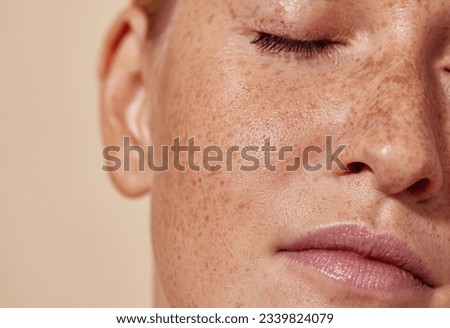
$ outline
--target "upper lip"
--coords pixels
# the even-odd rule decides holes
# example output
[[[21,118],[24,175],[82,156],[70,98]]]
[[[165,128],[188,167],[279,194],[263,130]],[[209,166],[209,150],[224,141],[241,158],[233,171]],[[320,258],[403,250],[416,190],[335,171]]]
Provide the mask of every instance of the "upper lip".
[[[369,229],[353,225],[339,225],[322,229],[312,233],[284,248],[279,250],[283,252],[298,252],[316,249],[327,250],[336,250],[352,252],[358,254],[367,259],[377,261],[396,266],[411,274],[420,281],[427,287],[434,288],[434,284],[430,280],[428,276],[426,266],[419,256],[414,253],[404,242],[388,234],[378,234],[372,233]]]

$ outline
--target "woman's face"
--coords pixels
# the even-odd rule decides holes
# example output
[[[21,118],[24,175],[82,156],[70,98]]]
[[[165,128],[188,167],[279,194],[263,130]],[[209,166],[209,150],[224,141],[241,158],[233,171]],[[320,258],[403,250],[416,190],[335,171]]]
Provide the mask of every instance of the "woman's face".
[[[274,151],[270,162],[277,168],[274,172],[262,166],[253,172],[241,171],[238,166],[249,164],[234,153],[232,171],[169,171],[154,174],[152,189],[152,236],[157,268],[157,280],[171,306],[269,307],[384,306],[450,306],[450,2],[446,0],[320,1],[304,0],[184,1],[173,2],[162,37],[150,45],[153,60],[148,65],[148,90],[152,141],[157,149],[179,137],[182,146],[192,137],[201,148],[214,144],[225,150],[231,146],[262,145],[269,136],[273,146],[292,145],[298,156],[305,147],[313,145],[325,150],[326,136],[331,136],[334,150],[340,145],[348,145],[338,156],[349,170],[332,169],[308,170],[302,167],[290,173],[284,164],[293,162],[291,151],[282,161]],[[326,154],[313,152],[308,158],[313,164],[325,159]],[[264,162],[264,152],[253,153]]]

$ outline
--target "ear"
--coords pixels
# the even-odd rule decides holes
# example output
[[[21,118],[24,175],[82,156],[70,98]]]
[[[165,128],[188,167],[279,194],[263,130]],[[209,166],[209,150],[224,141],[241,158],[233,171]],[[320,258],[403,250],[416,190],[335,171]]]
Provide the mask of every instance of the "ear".
[[[118,18],[107,35],[99,67],[101,123],[105,148],[103,154],[106,161],[103,169],[110,172],[113,182],[120,191],[129,196],[137,196],[150,192],[152,175],[147,166],[147,147],[150,143],[150,129],[148,101],[145,85],[145,50],[147,41],[148,23],[148,16],[146,12],[135,4],[131,4]],[[127,142],[133,146],[134,150],[124,149]],[[116,165],[112,166],[110,161],[114,161]],[[136,150],[138,145],[142,150]]]

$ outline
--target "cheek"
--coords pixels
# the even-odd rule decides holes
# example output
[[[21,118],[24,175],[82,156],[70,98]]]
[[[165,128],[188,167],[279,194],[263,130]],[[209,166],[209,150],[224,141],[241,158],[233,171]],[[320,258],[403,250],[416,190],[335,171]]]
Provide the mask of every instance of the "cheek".
[[[217,297],[223,299],[217,305],[224,304],[234,299],[223,286],[238,281],[247,268],[252,256],[247,246],[253,237],[248,230],[245,212],[249,210],[251,196],[241,199],[236,192],[239,187],[228,173],[211,174],[170,172],[161,176],[155,180],[155,188],[158,192],[153,196],[152,217],[152,236],[157,267],[168,297],[171,304],[182,306],[204,306],[218,303]],[[214,293],[215,290],[225,290],[219,294]],[[258,228],[253,233],[258,232]]]
[[[255,286],[253,279],[277,276],[273,271],[268,254],[274,254],[287,222],[302,231],[308,220],[291,223],[293,217],[302,218],[311,212],[310,219],[331,217],[332,213],[324,213],[315,200],[331,197],[320,190],[312,194],[309,189],[315,182],[301,171],[289,176],[281,171],[269,172],[262,167],[256,172],[243,172],[236,169],[240,162],[235,160],[233,172],[178,172],[174,170],[156,174],[152,204],[152,234],[158,273],[171,304],[177,306],[224,306],[236,300],[236,294],[248,299],[251,305],[258,299],[263,304],[271,304],[263,297],[274,298],[268,291]],[[269,57],[228,54],[213,40],[202,40],[202,36],[188,45],[177,39],[169,45],[163,66],[161,89],[155,128],[158,132],[154,141],[156,145],[171,145],[178,136],[182,145],[186,145],[189,138],[194,137],[198,146],[216,145],[225,150],[232,146],[263,145],[265,139],[270,137],[273,145],[292,145],[300,149],[312,144],[323,147],[324,135],[333,133],[336,123],[345,113],[352,98],[341,91],[342,87],[335,82],[341,75],[326,70],[322,73],[294,62],[287,64]],[[250,40],[246,40],[239,46],[248,47]],[[246,286],[251,286],[244,291],[239,291]],[[202,47],[195,45],[203,41]]]
[[[288,208],[293,207],[284,201],[277,202],[275,198],[288,182],[282,172],[271,173],[263,169],[250,173],[234,170],[230,172],[193,172],[189,170],[185,172],[171,171],[157,174],[155,181],[152,211],[152,229],[154,248],[159,275],[171,304],[182,306],[193,306],[217,304],[222,305],[235,299],[234,294],[250,295],[248,291],[242,293],[224,286],[232,285],[239,286],[252,285],[248,277],[271,276],[269,272],[264,272],[271,266],[254,263],[254,259],[262,258],[275,251],[277,235],[273,233],[276,220],[268,220],[283,216],[276,209],[275,202]],[[191,48],[169,50],[164,70],[164,88],[159,110],[158,125],[165,127],[154,143],[169,145],[179,136],[184,146],[190,137],[195,137],[195,142],[203,148],[208,145],[216,145],[225,150],[234,145],[242,146],[251,145],[262,146],[265,139],[270,137],[274,145],[288,144],[300,147],[324,141],[317,138],[322,135],[320,126],[326,126],[330,118],[323,109],[331,107],[327,99],[317,97],[318,90],[312,91],[311,80],[306,81],[291,71],[284,71],[267,61],[249,58],[226,58],[210,49],[204,52],[217,55],[203,57],[198,53],[192,52]],[[253,300],[261,298],[266,291],[261,291]],[[280,88],[283,83],[296,87]],[[219,294],[212,292],[219,289],[224,291]],[[298,195],[308,193],[296,190]],[[236,160],[234,168],[241,163]]]

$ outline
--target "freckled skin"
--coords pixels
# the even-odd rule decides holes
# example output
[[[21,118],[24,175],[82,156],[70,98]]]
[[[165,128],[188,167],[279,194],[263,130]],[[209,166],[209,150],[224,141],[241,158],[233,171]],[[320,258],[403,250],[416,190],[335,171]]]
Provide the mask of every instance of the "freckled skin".
[[[450,66],[450,44],[443,44],[441,40],[450,40],[450,2],[446,0],[414,1],[352,1],[318,6],[313,19],[305,19],[303,10],[288,12],[275,1],[205,1],[183,0],[173,5],[162,42],[157,43],[152,50],[160,60],[149,64],[153,75],[148,94],[156,95],[151,108],[152,140],[156,146],[171,144],[178,135],[185,144],[192,135],[202,147],[213,144],[226,148],[232,145],[262,145],[265,137],[270,137],[275,145],[291,144],[300,149],[312,144],[324,147],[325,135],[332,135],[334,144],[349,144],[341,156],[346,165],[360,162],[360,169],[347,172],[321,170],[317,172],[270,172],[262,168],[255,172],[239,172],[235,160],[233,172],[178,172],[174,170],[156,174],[152,191],[152,236],[157,270],[156,279],[161,294],[157,299],[168,301],[157,305],[184,306],[294,307],[361,306],[450,306],[450,111],[449,92],[450,74],[443,69]],[[437,285],[430,293],[419,297],[373,295],[348,289],[306,269],[290,267],[276,252],[280,247],[320,227],[337,223],[360,223],[377,232],[388,232],[406,242],[424,261]],[[261,21],[270,22],[274,30],[290,28],[298,39],[328,22],[325,33],[332,34],[328,26],[352,27],[353,35],[344,36],[349,41],[327,57],[304,59],[289,55],[265,53],[252,44]],[[332,14],[339,8],[347,14]],[[356,17],[353,22],[345,17]]]

